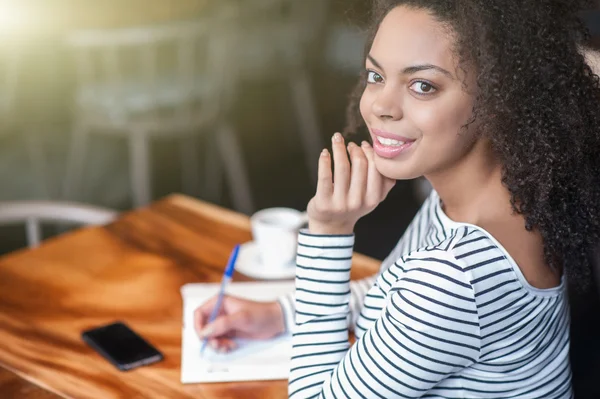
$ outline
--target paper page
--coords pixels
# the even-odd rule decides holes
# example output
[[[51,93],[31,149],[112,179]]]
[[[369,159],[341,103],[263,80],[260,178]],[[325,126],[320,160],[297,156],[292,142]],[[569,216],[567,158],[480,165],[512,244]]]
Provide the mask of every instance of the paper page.
[[[201,283],[184,285],[181,289],[183,304],[182,358],[181,383],[238,381],[287,379],[289,374],[289,365],[291,354],[291,337],[287,335],[280,336],[270,340],[238,340],[238,349],[226,354],[217,353],[207,346],[202,357],[200,356],[201,342],[196,333],[193,326],[193,314],[195,309],[205,301],[218,293],[219,284],[208,284]],[[227,289],[227,293],[234,296],[261,301],[269,301],[294,290],[294,282],[250,282],[248,283],[231,283]]]

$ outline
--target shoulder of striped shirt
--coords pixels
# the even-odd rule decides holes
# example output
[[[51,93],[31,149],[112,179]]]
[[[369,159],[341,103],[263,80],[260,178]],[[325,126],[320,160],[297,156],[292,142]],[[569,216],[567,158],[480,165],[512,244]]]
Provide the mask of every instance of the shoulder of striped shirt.
[[[474,301],[476,289],[472,283],[473,279],[471,270],[474,266],[467,261],[463,253],[465,249],[471,251],[468,247],[464,249],[465,245],[474,245],[473,254],[480,248],[488,249],[493,248],[500,249],[496,243],[483,231],[476,226],[466,225],[454,229],[451,235],[435,245],[419,248],[404,255],[395,261],[395,265],[402,271],[402,275],[397,277],[396,284],[389,282],[392,286],[397,285],[399,281],[407,278],[420,279],[426,284],[428,279],[441,278],[444,283],[448,289],[457,288],[468,289],[469,297]],[[462,247],[459,252],[458,247]]]
[[[462,259],[458,259],[455,255],[455,247],[465,241],[475,229],[466,225],[453,231],[453,234],[437,244],[430,246],[419,248],[400,257],[395,263],[402,271],[404,276],[414,270],[428,271],[433,275],[445,275],[449,277],[458,278],[465,284],[471,285],[466,270],[468,266]]]
[[[464,225],[452,230],[452,234],[440,242],[432,245],[418,248],[400,257],[396,262],[400,261],[405,262],[410,259],[439,257],[443,259],[449,260],[455,264],[458,268],[467,268],[469,265],[455,256],[457,248],[466,245],[472,244],[481,247],[493,247],[504,252],[486,232],[476,226],[468,225]]]
[[[472,239],[474,235],[477,235],[478,241],[482,239],[486,241],[488,245],[492,245],[496,246],[490,238],[484,233],[474,226],[470,226],[465,225],[452,230],[452,234],[438,243],[431,245],[418,248],[402,256],[396,261],[406,262],[412,259],[418,259],[438,257],[451,261],[459,268],[466,267],[465,263],[455,258],[455,248],[469,243]],[[480,235],[486,236],[484,238],[479,239]]]
[[[470,296],[475,297],[475,288],[471,282],[473,280],[470,270],[472,266],[459,254],[458,247],[463,247],[470,244],[487,248],[494,247],[498,249],[497,244],[484,232],[475,226],[465,225],[457,228],[445,239],[437,244],[420,248],[405,254],[395,261],[395,265],[402,271],[402,276],[398,276],[399,281],[410,275],[423,279],[427,279],[431,276],[441,277],[450,283],[449,288],[453,283],[457,287],[469,288]],[[425,273],[412,273],[419,271]],[[467,248],[461,248],[462,252]]]
[[[465,226],[457,229],[452,236],[434,246],[419,249],[401,257],[395,264],[403,272],[391,283],[386,300],[388,309],[393,318],[401,319],[402,309],[390,310],[389,306],[395,303],[397,308],[402,303],[409,300],[415,302],[408,307],[415,307],[418,300],[427,298],[427,307],[421,307],[420,310],[444,319],[457,321],[456,314],[460,314],[460,322],[473,328],[468,335],[469,339],[480,340],[480,316],[475,297],[475,289],[470,280],[470,273],[465,270],[468,266],[464,261],[455,257],[453,248],[473,231],[473,227]],[[410,319],[416,319],[405,314]]]

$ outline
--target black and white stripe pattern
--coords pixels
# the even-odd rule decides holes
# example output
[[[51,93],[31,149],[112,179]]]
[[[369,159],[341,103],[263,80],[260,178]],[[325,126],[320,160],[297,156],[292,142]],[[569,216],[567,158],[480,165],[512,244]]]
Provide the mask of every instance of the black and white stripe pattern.
[[[424,203],[407,229],[393,250],[382,263],[380,269],[380,273],[388,269],[391,264],[403,254],[408,252],[412,249],[418,248],[421,244],[424,233],[429,224],[429,209],[431,202],[431,196]],[[376,276],[372,276],[361,280],[350,282],[350,289],[351,293],[350,302],[350,313],[348,316],[348,327],[352,332],[356,327],[360,328],[357,321],[363,306],[365,296],[376,281]],[[291,293],[278,299],[284,315],[284,319],[287,331],[291,331],[295,323],[295,294]],[[304,250],[304,248],[311,248],[309,244],[305,244],[299,241],[299,252]],[[317,248],[329,249],[326,245],[320,244]],[[353,249],[353,243],[345,249]]]
[[[572,398],[569,360],[569,316],[564,284],[553,289],[541,290],[530,286],[505,250],[485,231],[475,226],[452,222],[441,210],[438,194],[433,191],[392,253],[383,263],[379,276],[365,295],[350,284],[350,268],[354,236],[318,236],[300,232],[295,303],[284,297],[280,302],[287,313],[295,310],[295,321],[290,322],[293,332],[293,351],[288,392],[291,398],[544,398]],[[355,325],[357,341],[351,348],[348,343],[348,324]],[[352,315],[351,308],[362,309],[359,316]]]

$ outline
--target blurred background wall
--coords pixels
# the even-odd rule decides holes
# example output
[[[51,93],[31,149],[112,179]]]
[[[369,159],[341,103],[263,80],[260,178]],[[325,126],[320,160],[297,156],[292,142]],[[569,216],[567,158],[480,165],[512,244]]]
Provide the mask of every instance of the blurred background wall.
[[[152,0],[25,0],[0,3],[0,74],[0,201],[36,199],[80,201],[125,211],[177,191],[247,213],[266,207],[285,206],[303,210],[314,192],[316,162],[321,148],[328,145],[330,136],[344,127],[346,101],[360,71],[368,6],[367,0]],[[400,181],[383,204],[358,224],[356,250],[381,259],[391,249],[423,200],[417,183]],[[25,246],[25,234],[21,226],[0,228],[0,252],[4,253]],[[592,12],[586,22],[595,28],[600,25]],[[190,26],[208,26],[208,34],[193,30]],[[59,231],[51,226],[44,232],[48,237]],[[195,39],[205,40],[205,47],[195,44]]]

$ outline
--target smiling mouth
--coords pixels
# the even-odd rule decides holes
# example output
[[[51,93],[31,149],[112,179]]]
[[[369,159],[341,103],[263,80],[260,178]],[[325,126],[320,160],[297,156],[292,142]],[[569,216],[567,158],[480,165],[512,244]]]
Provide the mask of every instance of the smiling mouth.
[[[405,143],[409,143],[417,140],[415,140],[390,132],[379,129],[372,128],[374,129],[370,129],[371,133],[381,144],[386,145],[401,145]]]
[[[387,146],[395,147],[399,147],[411,141],[402,141],[394,139],[387,138],[375,135],[375,139],[381,144]]]
[[[417,140],[411,140],[402,136],[402,140],[393,137],[401,137],[390,133],[379,131],[372,131],[374,152],[382,158],[394,158],[408,151]]]

